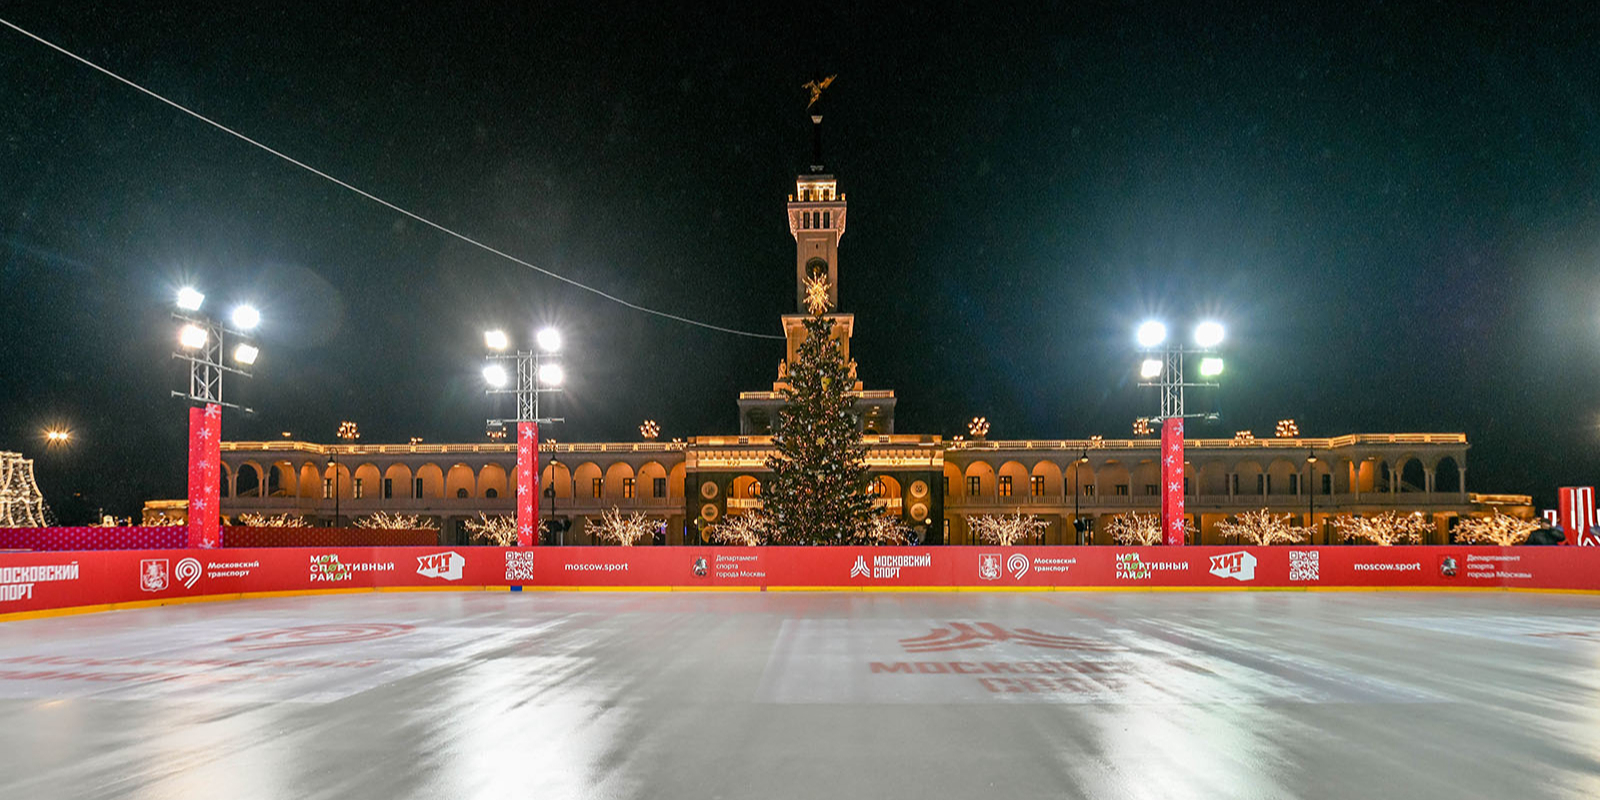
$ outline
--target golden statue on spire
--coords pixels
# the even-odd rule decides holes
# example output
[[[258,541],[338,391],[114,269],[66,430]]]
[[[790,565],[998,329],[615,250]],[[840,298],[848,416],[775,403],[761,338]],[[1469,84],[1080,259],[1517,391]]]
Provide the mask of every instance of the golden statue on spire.
[[[823,90],[827,89],[836,78],[836,73],[820,80],[813,80],[803,85],[802,88],[810,91],[810,97],[806,108],[809,111],[821,97]]]
[[[824,314],[832,304],[829,296],[830,284],[825,275],[816,275],[805,279],[805,303],[812,314]]]

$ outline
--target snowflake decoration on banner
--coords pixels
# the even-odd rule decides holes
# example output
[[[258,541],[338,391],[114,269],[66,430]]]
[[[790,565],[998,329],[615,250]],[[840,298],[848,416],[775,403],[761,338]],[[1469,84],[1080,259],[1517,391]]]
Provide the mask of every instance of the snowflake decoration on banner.
[[[1237,515],[1234,522],[1224,521],[1217,524],[1218,531],[1224,535],[1238,536],[1247,543],[1260,546],[1269,546],[1281,543],[1295,543],[1310,539],[1309,532],[1305,528],[1289,526],[1290,514],[1274,515],[1265,509],[1257,512],[1249,512]]]
[[[1000,515],[977,515],[969,518],[969,525],[976,537],[982,542],[1004,546],[1012,546],[1036,536],[1049,527],[1048,523],[1029,515],[1023,515],[1019,513],[1010,516]]]

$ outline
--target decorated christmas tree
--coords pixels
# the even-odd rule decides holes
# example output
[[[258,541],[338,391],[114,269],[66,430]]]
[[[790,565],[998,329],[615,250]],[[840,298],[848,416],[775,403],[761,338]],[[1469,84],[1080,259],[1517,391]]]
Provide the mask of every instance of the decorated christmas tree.
[[[766,462],[773,474],[764,488],[764,506],[779,541],[797,544],[841,544],[854,542],[870,520],[873,505],[867,491],[869,478],[865,461],[866,451],[850,391],[854,382],[853,369],[832,337],[834,322],[825,315],[828,305],[825,279],[817,278],[807,284],[810,313],[804,324],[808,334],[797,348],[795,362],[788,366],[787,384],[782,393],[787,404],[780,410],[773,438],[776,453]]]

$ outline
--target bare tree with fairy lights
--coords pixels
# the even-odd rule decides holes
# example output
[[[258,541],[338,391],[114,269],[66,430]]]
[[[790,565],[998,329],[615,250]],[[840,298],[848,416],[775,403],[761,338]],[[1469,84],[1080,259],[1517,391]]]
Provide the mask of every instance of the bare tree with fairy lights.
[[[1309,532],[1303,528],[1289,525],[1291,514],[1275,515],[1265,509],[1259,511],[1242,513],[1236,516],[1234,521],[1224,521],[1217,524],[1218,531],[1224,535],[1237,537],[1247,543],[1260,546],[1294,543],[1309,539]]]

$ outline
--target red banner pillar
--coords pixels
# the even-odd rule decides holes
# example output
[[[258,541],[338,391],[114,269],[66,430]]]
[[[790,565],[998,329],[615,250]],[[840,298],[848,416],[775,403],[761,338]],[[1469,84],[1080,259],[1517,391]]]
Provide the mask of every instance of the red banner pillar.
[[[1185,542],[1185,521],[1183,420],[1179,418],[1169,418],[1163,421],[1161,440],[1162,507],[1163,543],[1169,546],[1183,546]]]
[[[203,406],[191,406],[189,413],[189,470],[188,474],[187,547],[212,548],[220,546],[220,404],[207,404]]]
[[[517,485],[517,545],[523,547],[539,545],[540,505],[538,453],[539,455],[538,427],[536,422],[518,422]]]
[[[1593,546],[1600,543],[1591,533],[1590,520],[1595,516],[1595,496],[1593,487],[1559,487],[1558,492],[1559,508],[1558,519],[1565,532],[1567,545]]]

